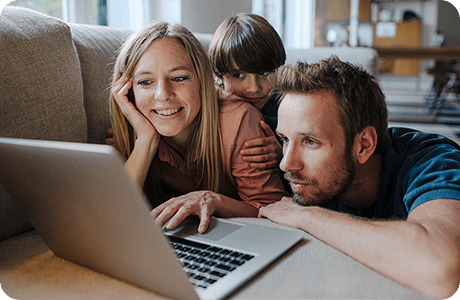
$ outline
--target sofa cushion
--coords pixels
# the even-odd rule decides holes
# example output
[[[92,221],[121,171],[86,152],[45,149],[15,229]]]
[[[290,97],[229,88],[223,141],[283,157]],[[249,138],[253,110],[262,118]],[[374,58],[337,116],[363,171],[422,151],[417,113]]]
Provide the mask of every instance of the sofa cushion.
[[[88,142],[93,143],[101,143],[106,137],[106,130],[111,126],[108,101],[109,93],[109,86],[116,57],[116,53],[131,31],[93,25],[86,25],[69,23],[74,42],[79,58],[83,83],[84,93],[84,103],[87,119]]]
[[[80,142],[86,142],[87,138],[86,118],[83,103],[83,86],[80,74],[80,66],[74,45],[72,41],[69,27],[63,21],[23,8],[5,7],[0,18],[0,73],[2,77],[0,81],[0,136],[9,137]],[[30,229],[31,225],[25,220],[11,196],[0,185],[0,240],[10,237]]]
[[[69,27],[62,21],[27,9],[12,7],[5,7],[0,18],[0,73],[3,77],[0,83],[0,89],[2,93],[0,104],[0,136],[82,142],[86,142],[86,118],[83,103],[83,87],[80,72],[80,66],[72,40]]]

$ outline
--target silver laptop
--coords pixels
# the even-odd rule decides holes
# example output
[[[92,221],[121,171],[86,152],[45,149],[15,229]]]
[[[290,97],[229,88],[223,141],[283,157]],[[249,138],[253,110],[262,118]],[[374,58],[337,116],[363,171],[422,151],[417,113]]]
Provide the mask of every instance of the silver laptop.
[[[57,255],[65,259],[125,281],[176,299],[219,299],[227,296],[267,266],[301,239],[302,233],[298,231],[284,230],[213,218],[206,234],[197,233],[197,219],[190,218],[175,230],[166,232],[159,227],[149,213],[149,205],[139,186],[133,182],[123,166],[123,161],[112,146],[35,140],[0,138],[0,181],[12,194],[32,224],[52,251]]]

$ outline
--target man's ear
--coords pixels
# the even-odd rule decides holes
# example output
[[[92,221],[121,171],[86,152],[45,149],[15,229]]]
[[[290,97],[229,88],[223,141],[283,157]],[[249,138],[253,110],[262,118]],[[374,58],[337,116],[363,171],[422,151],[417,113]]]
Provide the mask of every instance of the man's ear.
[[[378,136],[376,130],[373,126],[368,126],[361,132],[356,135],[353,147],[353,156],[357,159],[358,163],[363,164],[367,162],[369,158],[373,155],[377,146]]]

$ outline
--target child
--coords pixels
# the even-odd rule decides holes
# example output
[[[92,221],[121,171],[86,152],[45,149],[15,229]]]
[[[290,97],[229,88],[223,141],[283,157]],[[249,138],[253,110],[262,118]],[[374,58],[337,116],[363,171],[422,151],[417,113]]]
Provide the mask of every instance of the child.
[[[281,157],[281,146],[273,133],[276,129],[277,121],[277,100],[280,96],[273,92],[273,81],[274,71],[284,64],[286,57],[285,50],[281,39],[274,28],[262,17],[254,14],[242,13],[231,17],[222,22],[216,30],[210,44],[208,52],[215,76],[216,85],[220,99],[226,101],[248,101],[263,113],[265,123],[261,121],[261,125],[268,137],[251,140],[247,142],[242,152],[245,160],[250,161],[254,167],[263,168],[278,168]]]

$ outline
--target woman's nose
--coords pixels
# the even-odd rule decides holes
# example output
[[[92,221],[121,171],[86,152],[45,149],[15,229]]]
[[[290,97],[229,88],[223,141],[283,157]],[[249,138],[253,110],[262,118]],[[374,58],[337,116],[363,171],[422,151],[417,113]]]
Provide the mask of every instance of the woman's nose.
[[[159,80],[157,83],[155,93],[155,99],[161,101],[166,101],[170,100],[173,96],[173,92],[169,84],[166,80]]]

